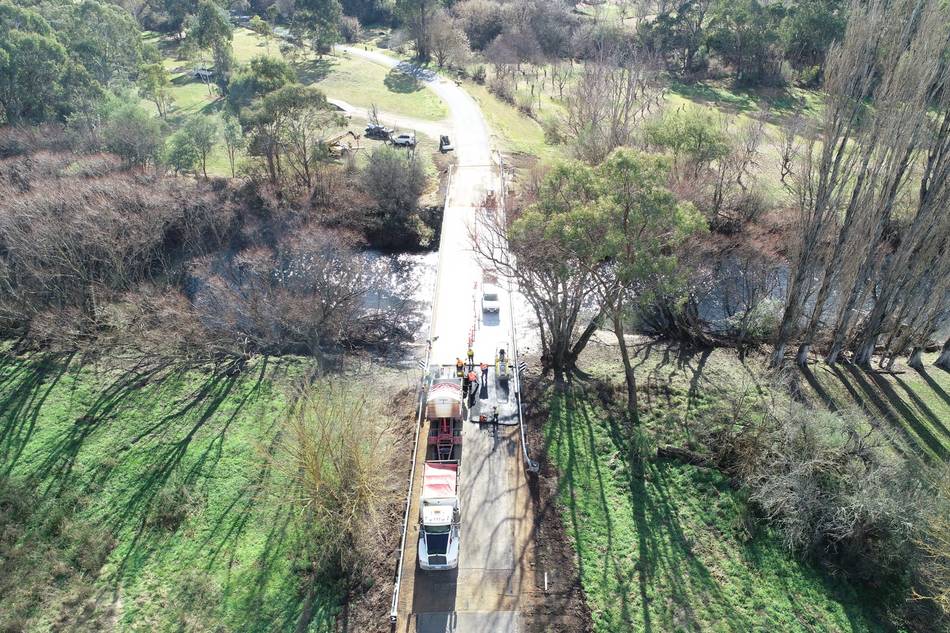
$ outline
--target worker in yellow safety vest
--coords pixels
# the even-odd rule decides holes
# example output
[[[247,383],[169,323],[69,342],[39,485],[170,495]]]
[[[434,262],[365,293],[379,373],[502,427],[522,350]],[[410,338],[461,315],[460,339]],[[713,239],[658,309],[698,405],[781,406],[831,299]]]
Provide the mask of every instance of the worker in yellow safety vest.
[[[499,349],[499,350],[495,360],[496,366],[496,372],[499,376],[503,376],[507,374],[507,359],[504,348]]]

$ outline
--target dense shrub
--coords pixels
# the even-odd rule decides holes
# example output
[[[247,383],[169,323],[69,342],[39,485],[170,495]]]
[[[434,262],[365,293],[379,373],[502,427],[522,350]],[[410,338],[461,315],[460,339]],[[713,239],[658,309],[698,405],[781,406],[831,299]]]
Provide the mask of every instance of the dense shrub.
[[[752,391],[737,388],[719,411],[720,424],[706,424],[697,431],[702,442],[715,456],[715,461],[745,489],[765,520],[775,528],[788,549],[837,569],[855,579],[875,585],[885,582],[903,583],[916,558],[912,539],[928,494],[920,482],[920,467],[894,451],[892,438],[857,411],[832,412],[788,399],[755,404]]]
[[[486,79],[486,70],[484,65],[477,65],[472,72],[472,77],[475,82],[479,84],[484,84]]]
[[[361,253],[362,235],[377,236],[380,244],[393,248],[418,244],[424,231],[418,207],[419,196],[429,182],[425,162],[407,152],[386,148],[374,154],[361,177],[335,165],[323,165],[315,175],[317,184],[305,201],[288,203],[281,191],[249,181],[239,188],[225,180],[197,181],[125,168],[122,160],[111,154],[77,155],[65,152],[37,151],[0,161],[0,335],[68,351],[94,343],[97,351],[121,346],[186,363],[216,358],[242,358],[254,352],[311,354],[335,352],[341,346],[388,346],[412,336],[411,279],[392,273],[389,262]],[[50,143],[49,139],[11,133],[0,136],[15,151]],[[194,168],[195,152],[186,147],[184,167]]]
[[[515,96],[513,88],[510,81],[503,77],[500,77],[496,75],[489,81],[489,90],[497,97],[503,101],[511,105],[515,105]]]
[[[560,120],[555,116],[547,116],[540,122],[544,133],[545,142],[550,145],[561,145],[564,141]]]
[[[343,11],[347,16],[352,16],[358,19],[361,23],[369,25],[378,25],[388,24],[392,21],[394,4],[391,0],[342,0],[341,3]]]
[[[340,33],[344,41],[348,43],[356,43],[363,37],[363,30],[359,21],[356,17],[348,16],[342,16],[340,23]]]
[[[454,10],[473,50],[483,51],[503,30],[507,21],[507,11],[505,6],[496,0],[464,0],[455,5]]]
[[[426,166],[421,156],[416,153],[381,145],[370,156],[362,175],[362,189],[375,200],[376,216],[374,224],[369,230],[371,240],[381,246],[391,248],[403,247],[417,243],[418,235],[416,227],[419,198],[427,186]]]

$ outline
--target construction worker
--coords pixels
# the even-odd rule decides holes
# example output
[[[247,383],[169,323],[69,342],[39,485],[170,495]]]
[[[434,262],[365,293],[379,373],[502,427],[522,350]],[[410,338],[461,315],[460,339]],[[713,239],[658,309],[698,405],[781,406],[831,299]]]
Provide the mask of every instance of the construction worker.
[[[467,355],[469,371],[474,369],[474,351],[470,346],[467,351]]]
[[[456,376],[460,378],[464,378],[464,363],[462,359],[457,357],[456,366]]]
[[[467,379],[469,386],[469,407],[473,406],[476,400],[478,393],[478,388],[479,384],[477,378],[477,374],[472,370],[467,374]]]
[[[492,417],[493,432],[496,436],[498,431],[499,418],[499,414],[497,404],[492,409]]]
[[[483,362],[480,365],[481,373],[483,384],[487,385],[488,373],[488,365]]]
[[[504,348],[500,348],[498,352],[495,362],[496,362],[496,373],[499,378],[504,379],[507,373],[506,356]]]

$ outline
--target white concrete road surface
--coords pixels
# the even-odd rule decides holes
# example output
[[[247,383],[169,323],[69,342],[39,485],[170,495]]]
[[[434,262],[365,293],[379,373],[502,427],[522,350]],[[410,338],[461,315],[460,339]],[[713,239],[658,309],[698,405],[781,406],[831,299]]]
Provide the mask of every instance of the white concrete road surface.
[[[418,508],[410,507],[410,525],[400,593],[398,631],[433,633],[517,632],[520,627],[519,606],[527,588],[525,568],[530,535],[530,500],[523,468],[517,427],[503,426],[496,435],[489,426],[465,422],[460,476],[462,512],[460,567],[456,572],[420,572],[416,560]],[[457,162],[448,191],[442,230],[436,294],[433,307],[431,365],[453,365],[457,356],[464,359],[470,333],[474,332],[475,362],[493,363],[496,350],[503,345],[512,346],[508,294],[502,293],[500,314],[482,315],[480,301],[481,268],[472,249],[472,233],[476,217],[488,191],[500,192],[499,168],[493,159],[489,131],[477,102],[454,82],[406,64],[380,52],[340,46],[341,51],[414,74],[447,103],[451,116],[446,122],[456,150]],[[420,481],[414,482],[413,500],[417,500]]]

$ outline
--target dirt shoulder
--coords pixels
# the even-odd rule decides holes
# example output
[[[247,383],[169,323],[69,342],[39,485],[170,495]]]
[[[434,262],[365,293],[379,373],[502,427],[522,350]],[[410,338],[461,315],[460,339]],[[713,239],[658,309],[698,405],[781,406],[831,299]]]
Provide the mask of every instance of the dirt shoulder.
[[[396,446],[394,453],[397,461],[392,464],[393,486],[389,489],[376,560],[368,561],[365,568],[362,586],[353,588],[337,620],[337,630],[343,633],[388,633],[391,629],[389,617],[405,504],[405,485],[411,466],[412,447],[416,422],[416,400],[419,391],[414,387],[406,387],[405,379],[394,375],[389,386],[395,394],[390,405],[390,412],[395,422],[394,431]]]

